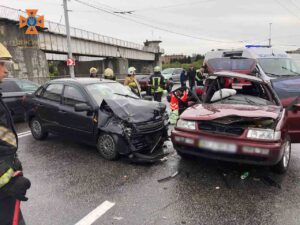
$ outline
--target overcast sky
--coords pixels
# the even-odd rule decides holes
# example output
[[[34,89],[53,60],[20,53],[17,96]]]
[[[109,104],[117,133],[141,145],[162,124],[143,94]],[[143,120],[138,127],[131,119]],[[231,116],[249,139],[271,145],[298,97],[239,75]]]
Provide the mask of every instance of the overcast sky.
[[[164,41],[161,45],[165,50],[166,54],[180,53],[187,54],[199,53],[203,54],[211,49],[240,47],[247,43],[256,44],[267,44],[269,32],[269,23],[272,23],[272,34],[274,47],[287,50],[300,48],[300,0],[87,0],[70,0],[67,5],[71,11],[69,14],[71,26],[122,39],[142,44],[145,40],[158,39]],[[1,5],[7,6],[18,9],[38,9],[40,15],[44,15],[47,20],[64,23],[62,0],[1,0]],[[120,15],[126,19],[89,7],[88,3],[108,12],[119,11],[133,11],[132,15]],[[135,23],[133,20],[147,25]],[[87,3],[83,4],[76,1],[82,1]]]

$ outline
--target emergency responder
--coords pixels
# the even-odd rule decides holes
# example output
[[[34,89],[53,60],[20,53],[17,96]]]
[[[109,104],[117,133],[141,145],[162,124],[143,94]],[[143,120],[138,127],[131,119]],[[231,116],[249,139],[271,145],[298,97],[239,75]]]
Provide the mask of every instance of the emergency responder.
[[[196,76],[195,78],[197,86],[203,86],[204,84],[203,85],[204,75],[204,67],[203,65],[200,69],[196,70]]]
[[[183,69],[180,75],[180,79],[181,87],[186,87],[186,83],[187,79],[186,71]]]
[[[91,67],[89,73],[90,71],[90,77],[92,78],[96,78],[97,77],[97,73],[98,71],[95,67]]]
[[[104,71],[104,79],[115,80],[116,80],[116,78],[112,69],[110,68],[106,68]]]
[[[138,96],[140,95],[140,90],[139,85],[135,77],[135,75],[136,69],[134,67],[130,67],[128,70],[128,76],[125,78],[124,85],[130,87],[130,88],[132,91],[133,92]]]
[[[195,69],[193,65],[191,65],[187,73],[187,75],[189,82],[189,86],[192,91],[195,85],[196,70]]]
[[[157,65],[154,69],[154,74],[151,75],[149,79],[149,83],[151,86],[151,92],[153,96],[155,102],[156,101],[161,102],[162,97],[165,85],[165,80],[161,73],[161,68],[158,66]]]
[[[170,111],[169,121],[171,125],[175,125],[176,124],[179,117],[179,108],[180,108],[179,104],[187,104],[188,98],[188,92],[187,90],[183,91],[182,90],[178,90],[174,95],[172,92],[170,100],[170,105],[171,113]],[[180,99],[180,103],[179,101],[178,99]]]
[[[26,178],[22,176],[17,176],[21,174],[22,166],[17,156],[18,141],[13,122],[9,111],[7,107],[4,103],[1,96],[0,99],[0,225],[11,225],[15,214],[15,206],[17,200],[23,201],[27,201],[26,192],[30,187],[30,181]],[[12,63],[12,57],[6,48],[0,43],[0,83],[8,73],[7,66]],[[19,225],[25,224],[21,212],[19,215]]]

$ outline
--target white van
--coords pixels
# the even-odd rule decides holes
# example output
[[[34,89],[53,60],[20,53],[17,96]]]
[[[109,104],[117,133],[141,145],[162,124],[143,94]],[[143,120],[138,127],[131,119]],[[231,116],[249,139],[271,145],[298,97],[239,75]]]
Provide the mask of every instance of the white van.
[[[246,45],[245,48],[236,49],[232,50],[220,50],[208,52],[205,56],[204,63],[208,60],[214,58],[232,57],[241,58],[248,58],[257,60],[257,67],[258,73],[264,80],[268,81],[272,79],[282,78],[300,75],[300,71],[299,67],[295,62],[286,52],[272,48],[268,46],[252,45]]]

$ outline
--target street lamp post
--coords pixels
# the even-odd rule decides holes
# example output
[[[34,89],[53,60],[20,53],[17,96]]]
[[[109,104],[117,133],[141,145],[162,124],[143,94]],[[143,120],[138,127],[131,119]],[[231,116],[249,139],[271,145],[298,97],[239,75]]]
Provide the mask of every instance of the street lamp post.
[[[65,19],[66,30],[67,38],[68,57],[70,59],[72,59],[73,58],[72,53],[71,44],[70,29],[68,13],[67,0],[63,0],[64,13]],[[75,78],[74,65],[69,65],[69,70],[71,78]]]

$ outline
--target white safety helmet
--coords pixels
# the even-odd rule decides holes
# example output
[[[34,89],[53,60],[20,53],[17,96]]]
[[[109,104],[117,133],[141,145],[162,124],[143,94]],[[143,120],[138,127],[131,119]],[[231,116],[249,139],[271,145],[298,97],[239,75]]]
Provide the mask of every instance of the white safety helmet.
[[[160,66],[155,66],[154,68],[154,72],[160,72],[161,70]]]
[[[136,69],[134,68],[136,67],[130,67],[128,70],[128,75],[132,75],[135,74]]]

